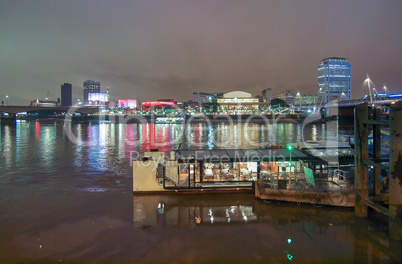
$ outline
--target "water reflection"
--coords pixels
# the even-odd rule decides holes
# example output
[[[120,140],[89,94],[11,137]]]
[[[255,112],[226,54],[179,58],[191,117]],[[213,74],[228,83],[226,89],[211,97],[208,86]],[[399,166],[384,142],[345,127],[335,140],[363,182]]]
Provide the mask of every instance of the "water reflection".
[[[331,208],[319,208],[311,206],[296,206],[284,203],[267,203],[255,200],[252,195],[203,195],[186,196],[133,196],[133,223],[135,228],[156,234],[166,231],[177,230],[170,234],[169,241],[184,240],[175,246],[175,250],[183,246],[197,257],[195,262],[212,261],[199,254],[196,245],[188,240],[189,236],[194,240],[201,242],[203,252],[209,252],[209,256],[214,256],[214,260],[223,259],[237,263],[241,261],[256,262],[282,262],[292,260],[301,263],[367,263],[366,259],[379,260],[383,259],[397,260],[401,254],[388,248],[390,244],[379,246],[378,244],[383,238],[366,223],[356,221],[352,210],[342,210]],[[364,237],[366,233],[370,233],[373,240],[370,244]],[[186,242],[196,247],[189,249]],[[401,244],[393,243],[392,248]]]
[[[1,150],[2,155],[4,158],[4,164],[3,161],[0,165],[3,164],[7,167],[11,166],[14,164],[15,146],[14,148],[15,142],[15,133],[16,131],[14,127],[10,126],[2,126],[2,136],[1,141],[2,141],[1,145],[2,151]]]
[[[317,126],[316,125],[312,125],[312,139],[313,141],[317,141],[317,137],[318,139],[317,134]]]
[[[282,225],[291,228],[292,223],[298,223],[305,231],[310,238],[313,238],[316,227],[321,226],[336,226],[350,227],[354,220],[353,212],[349,210],[333,210],[329,208],[324,209],[311,206],[300,206],[296,207],[285,203],[281,204],[274,202],[268,203],[254,199],[252,195],[211,195],[173,196],[169,195],[165,196],[134,196],[133,201],[133,222],[135,227],[142,228],[145,226],[160,226],[164,228],[172,227],[185,228],[193,228],[200,225],[223,224],[230,224],[263,223],[273,225]],[[350,230],[346,231],[350,236]],[[323,229],[319,234],[323,234]]]
[[[27,126],[25,121],[21,121],[16,123],[16,141],[15,152],[16,150],[15,159],[15,163],[17,167],[22,165],[27,160],[27,156],[26,154],[29,147],[29,141],[28,143],[29,137],[29,126],[28,124]]]
[[[87,167],[96,171],[108,170],[110,158],[116,152],[120,160],[129,161],[135,153],[157,149],[167,152],[173,149],[209,149],[230,148],[234,149],[257,148],[263,148],[272,144],[283,145],[301,140],[301,130],[305,139],[321,140],[329,137],[325,125],[314,125],[302,128],[300,124],[291,123],[263,124],[224,123],[222,122],[210,124],[206,123],[170,124],[115,124],[111,123],[91,124],[72,124],[70,128],[73,137],[69,137],[62,124],[47,124],[39,122],[30,123],[25,122],[12,126],[1,126],[1,165],[10,168],[16,163],[20,164],[31,157],[39,157],[41,167],[50,168],[55,165],[55,160],[71,159],[75,168]],[[63,152],[65,148],[72,149],[72,157],[66,157]]]
[[[325,126],[319,125],[303,127],[298,124],[233,124],[219,123],[213,124],[199,123],[167,125],[161,124],[72,124],[71,129],[78,141],[71,141],[62,124],[47,124],[39,122],[23,122],[13,126],[0,126],[0,155],[0,223],[0,263],[55,262],[66,259],[79,263],[113,262],[184,263],[258,263],[294,261],[305,263],[314,263],[396,262],[401,259],[401,244],[392,242],[372,224],[355,220],[352,212],[303,206],[298,207],[274,203],[267,204],[254,199],[252,195],[138,196],[132,197],[132,171],[130,167],[130,159],[132,152],[161,148],[166,151],[179,148],[250,148],[261,143],[284,144],[297,141],[302,133],[304,138],[321,140],[327,136]]]
[[[39,142],[38,147],[39,145],[38,155],[40,158],[40,165],[45,168],[49,169],[53,167],[55,155],[54,154],[56,147],[56,129],[55,125],[41,125],[43,126],[38,125],[37,128],[40,127],[40,132],[36,135],[39,135],[39,139],[38,137]]]

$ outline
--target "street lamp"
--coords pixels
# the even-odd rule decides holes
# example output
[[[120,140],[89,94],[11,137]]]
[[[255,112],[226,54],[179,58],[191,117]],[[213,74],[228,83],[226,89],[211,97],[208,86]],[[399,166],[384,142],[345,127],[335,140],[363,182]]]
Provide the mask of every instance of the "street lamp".
[[[290,153],[289,169],[289,185],[288,189],[291,189],[292,173],[292,161],[291,156],[293,147],[292,145],[288,145],[287,147]],[[295,178],[296,180],[297,182],[297,178]],[[297,177],[296,174],[295,177]]]
[[[289,167],[293,166],[292,165],[292,162],[291,157],[293,146],[292,145],[288,145],[287,147],[290,153],[290,158]]]

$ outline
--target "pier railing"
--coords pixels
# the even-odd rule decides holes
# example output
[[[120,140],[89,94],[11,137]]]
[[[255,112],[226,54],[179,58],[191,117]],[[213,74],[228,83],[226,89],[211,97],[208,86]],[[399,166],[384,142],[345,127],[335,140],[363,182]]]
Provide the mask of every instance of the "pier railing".
[[[350,193],[354,191],[354,187],[353,182],[347,179],[345,175],[340,172],[331,173],[324,177],[323,178],[311,177],[306,176],[304,173],[291,173],[285,172],[281,173],[275,172],[277,173],[266,173],[261,175],[261,188],[275,189],[282,190],[295,190],[303,192],[340,193]]]

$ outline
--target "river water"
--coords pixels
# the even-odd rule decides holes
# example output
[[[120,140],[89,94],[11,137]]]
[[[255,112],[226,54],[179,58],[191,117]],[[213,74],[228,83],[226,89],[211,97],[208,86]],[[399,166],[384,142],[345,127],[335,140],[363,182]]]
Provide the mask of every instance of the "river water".
[[[62,123],[30,122],[20,121],[14,126],[1,125],[0,184],[0,263],[139,263],[282,263],[291,261],[298,263],[341,263],[394,262],[401,258],[400,243],[389,241],[383,226],[368,221],[355,219],[352,211],[332,208],[258,201],[251,195],[133,196],[130,160],[143,151],[157,148],[166,151],[179,148],[257,148],[272,144],[281,145],[302,140],[323,140],[345,132],[329,133],[330,129],[324,125],[303,126],[295,123],[263,124],[209,124],[197,123],[185,125],[177,124],[74,124],[65,127]]]

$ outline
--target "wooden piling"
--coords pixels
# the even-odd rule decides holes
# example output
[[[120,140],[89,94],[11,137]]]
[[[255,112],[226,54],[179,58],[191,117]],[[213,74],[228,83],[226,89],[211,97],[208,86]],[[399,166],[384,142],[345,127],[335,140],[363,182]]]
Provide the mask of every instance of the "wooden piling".
[[[391,108],[390,115],[390,144],[391,148],[390,157],[390,171],[389,194],[389,234],[392,239],[398,240],[402,240],[402,106],[400,103],[399,105]]]
[[[368,165],[364,164],[363,161],[368,159],[368,125],[363,122],[363,121],[368,119],[368,107],[367,102],[355,108],[355,118],[354,122],[355,138],[355,216],[363,218],[367,217],[367,213],[368,211],[367,206],[364,201],[368,199]]]
[[[381,157],[381,126],[378,124],[374,124],[373,127],[373,161],[377,163],[380,163]],[[376,166],[373,170],[373,196],[378,197],[376,196],[380,196],[381,192],[381,170],[380,168]],[[375,108],[373,112],[374,112],[373,118],[376,122],[381,120],[381,111],[379,108]]]

